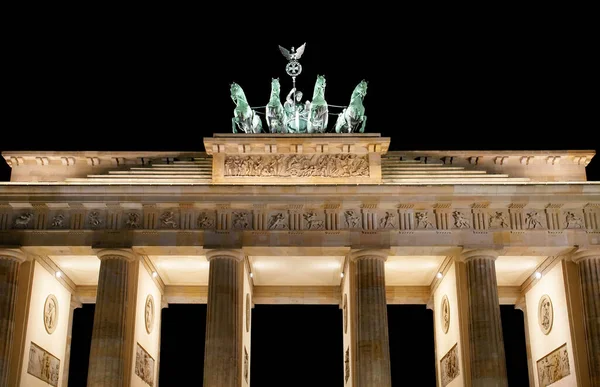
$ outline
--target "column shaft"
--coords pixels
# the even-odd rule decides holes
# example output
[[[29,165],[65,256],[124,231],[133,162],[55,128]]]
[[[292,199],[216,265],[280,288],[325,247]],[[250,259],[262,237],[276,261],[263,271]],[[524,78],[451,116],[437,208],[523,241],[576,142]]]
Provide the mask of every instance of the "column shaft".
[[[15,322],[15,318],[17,291],[20,263],[20,261],[11,257],[0,256],[0,387],[8,386],[8,377],[10,366],[10,359]]]
[[[90,355],[88,374],[88,387],[121,387],[125,385],[125,367],[126,355],[125,351],[126,321],[129,263],[127,257],[113,256],[107,256],[102,258],[100,269]]]
[[[210,258],[209,281],[204,368],[204,387],[241,387],[241,367],[240,363],[242,312],[242,263],[238,256],[216,255]]]
[[[584,308],[584,319],[586,335],[587,351],[591,383],[592,386],[600,386],[600,256],[590,257],[578,262],[582,291],[582,296]]]
[[[469,329],[470,347],[471,381],[473,387],[486,387],[507,386],[506,363],[501,320],[495,266],[495,256],[475,255],[466,260],[467,280],[469,308]]]
[[[356,270],[357,346],[356,361],[357,387],[391,387],[391,374],[386,296],[385,291],[385,263],[383,258],[379,256],[362,256],[356,259]]]

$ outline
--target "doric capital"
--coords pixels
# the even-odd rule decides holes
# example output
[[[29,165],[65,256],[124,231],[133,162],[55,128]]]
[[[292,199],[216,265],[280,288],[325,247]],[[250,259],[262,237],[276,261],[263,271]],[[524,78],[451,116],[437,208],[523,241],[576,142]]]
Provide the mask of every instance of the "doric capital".
[[[19,263],[23,263],[26,259],[26,255],[19,249],[4,249],[0,248],[0,260],[6,259],[7,260],[13,260]]]
[[[576,263],[579,263],[585,260],[590,259],[600,259],[600,249],[578,249],[571,257],[572,261]]]
[[[356,261],[362,259],[380,259],[385,262],[390,254],[390,251],[386,249],[361,249],[359,250],[352,250],[349,255],[350,261]]]
[[[471,250],[464,250],[458,258],[458,260],[463,262],[467,262],[472,259],[477,258],[486,258],[496,260],[499,254],[496,250],[490,249],[473,249]]]
[[[216,249],[214,250],[210,250],[206,253],[207,261],[211,261],[212,259],[219,258],[224,258],[233,259],[237,261],[242,261],[245,257],[244,251],[237,249]]]
[[[102,249],[97,252],[97,255],[100,260],[109,259],[120,259],[125,260],[129,262],[133,262],[137,259],[137,255],[133,251],[129,249]]]

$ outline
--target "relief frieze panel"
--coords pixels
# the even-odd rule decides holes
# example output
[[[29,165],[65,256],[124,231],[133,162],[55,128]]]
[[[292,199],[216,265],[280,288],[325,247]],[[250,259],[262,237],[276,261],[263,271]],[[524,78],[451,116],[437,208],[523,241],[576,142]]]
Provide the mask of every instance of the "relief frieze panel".
[[[286,155],[278,155],[242,156],[226,156],[224,163],[224,177],[323,177],[334,178],[357,177],[369,177],[369,164],[367,155],[337,154],[303,155],[298,154]]]
[[[597,230],[595,212],[578,208],[555,209],[550,216],[547,209],[531,208],[446,208],[440,210],[433,207],[406,208],[399,204],[396,208],[373,208],[343,207],[332,209],[317,205],[308,208],[288,209],[273,209],[280,207],[273,203],[273,207],[266,205],[258,210],[254,208],[217,208],[206,205],[183,212],[177,207],[158,208],[154,205],[145,205],[141,208],[113,208],[109,214],[106,208],[82,208],[74,204],[69,207],[49,208],[42,206],[11,208],[2,212],[4,229],[23,230],[45,229],[51,231],[82,229],[93,230],[121,229],[126,230],[143,230],[150,229],[173,230],[191,229],[195,230],[270,231],[290,231],[294,230],[317,231],[345,230],[387,232],[446,230],[450,232],[470,232],[474,230],[491,231],[511,230],[534,231],[576,230],[586,231]],[[548,219],[552,219],[552,225],[548,225]]]

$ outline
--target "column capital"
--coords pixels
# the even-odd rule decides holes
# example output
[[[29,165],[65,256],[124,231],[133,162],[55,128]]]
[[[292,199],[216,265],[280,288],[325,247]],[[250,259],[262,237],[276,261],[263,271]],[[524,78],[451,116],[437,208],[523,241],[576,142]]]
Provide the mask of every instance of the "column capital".
[[[391,254],[390,250],[386,249],[361,249],[357,250],[351,250],[348,256],[352,262],[362,259],[370,258],[372,259],[374,258],[383,260],[385,262],[390,254]]]
[[[0,248],[0,260],[4,259],[9,260],[13,260],[19,263],[23,262],[27,259],[25,254],[19,249],[12,249]]]
[[[209,262],[213,259],[218,258],[228,258],[233,259],[237,261],[242,261],[245,257],[245,253],[240,249],[213,249],[215,250],[210,250],[206,252],[206,257]]]
[[[571,260],[576,263],[579,263],[585,260],[590,259],[600,259],[600,249],[579,249],[571,256]]]
[[[457,258],[457,260],[465,263],[472,259],[477,258],[487,258],[492,259],[495,261],[499,255],[498,251],[491,249],[473,249],[471,250],[464,250]]]
[[[97,252],[97,255],[100,260],[111,259],[122,259],[131,262],[135,261],[137,259],[137,255],[130,249],[102,249]]]

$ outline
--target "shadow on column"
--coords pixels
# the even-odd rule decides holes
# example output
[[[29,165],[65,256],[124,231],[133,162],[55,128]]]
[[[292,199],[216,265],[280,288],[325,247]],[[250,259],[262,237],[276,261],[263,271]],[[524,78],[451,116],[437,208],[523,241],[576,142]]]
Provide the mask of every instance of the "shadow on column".
[[[159,382],[160,387],[202,386],[203,380],[207,304],[170,304],[168,308],[162,309],[162,319]]]
[[[251,357],[251,386],[262,387],[304,387],[311,386],[344,387],[344,380],[342,310],[336,305],[256,305],[252,312]]]
[[[506,362],[508,382],[508,386],[529,386],[529,382],[524,323],[524,317],[523,312],[517,309],[512,305],[501,305],[501,316]]]
[[[83,304],[82,307],[74,310],[70,360],[69,367],[69,387],[82,386],[86,386],[87,382],[89,361],[90,352],[95,308],[95,304]]]
[[[433,312],[427,309],[425,305],[388,305],[388,325],[390,344],[390,353],[392,386],[414,385],[421,387],[436,386],[435,354],[434,337]]]

